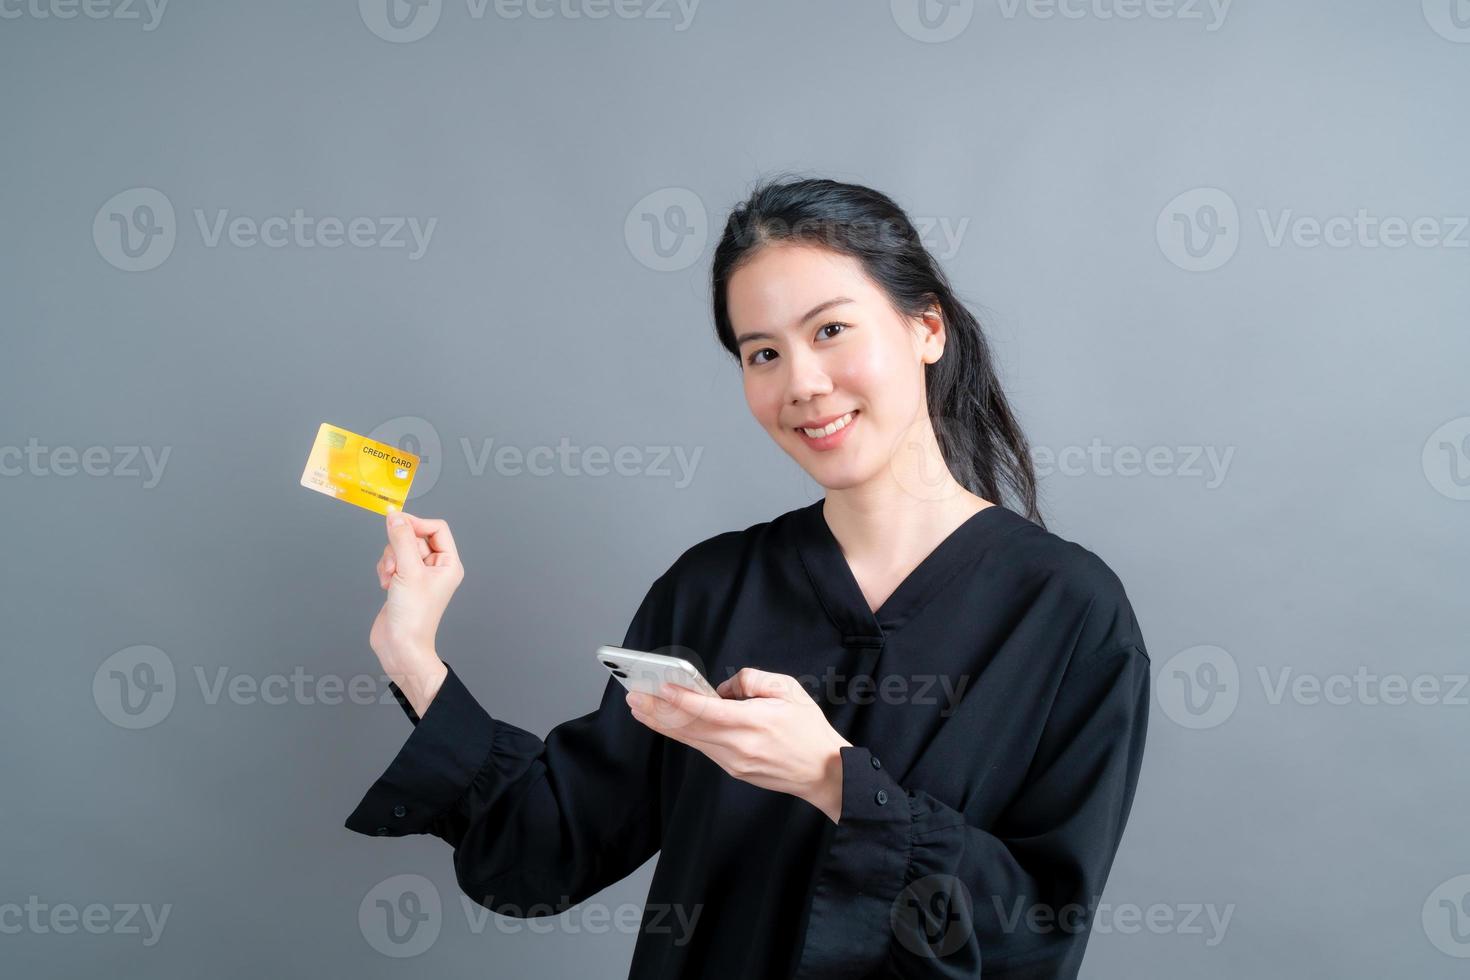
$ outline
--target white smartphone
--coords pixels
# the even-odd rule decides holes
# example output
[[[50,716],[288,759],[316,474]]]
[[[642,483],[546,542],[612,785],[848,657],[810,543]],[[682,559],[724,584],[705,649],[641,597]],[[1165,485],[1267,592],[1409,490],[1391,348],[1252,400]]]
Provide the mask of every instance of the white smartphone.
[[[627,690],[643,693],[656,693],[662,684],[667,683],[679,685],[710,696],[720,697],[715,689],[692,663],[682,658],[627,649],[614,646],[602,645],[597,650],[597,658]]]

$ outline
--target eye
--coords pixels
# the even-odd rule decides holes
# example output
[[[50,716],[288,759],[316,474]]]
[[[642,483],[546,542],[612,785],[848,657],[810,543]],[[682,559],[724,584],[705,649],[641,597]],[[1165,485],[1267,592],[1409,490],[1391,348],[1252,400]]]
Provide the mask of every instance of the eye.
[[[837,321],[825,324],[817,329],[818,336],[829,339],[850,328],[851,325]],[[769,352],[774,355],[774,350],[770,348],[761,348],[752,352],[746,359],[746,364],[757,365],[769,363],[769,358],[762,360],[757,359],[761,354]],[[823,333],[833,328],[838,328],[832,333]]]
[[[841,322],[831,322],[820,327],[818,331],[819,335],[824,331],[834,327],[840,328],[838,332],[841,332],[849,327],[849,325]],[[829,334],[826,336],[835,336],[835,334]]]

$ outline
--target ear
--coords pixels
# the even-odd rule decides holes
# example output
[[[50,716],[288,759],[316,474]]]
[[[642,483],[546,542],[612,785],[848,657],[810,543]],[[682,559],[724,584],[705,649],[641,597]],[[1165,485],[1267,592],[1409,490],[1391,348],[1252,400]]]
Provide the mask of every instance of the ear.
[[[929,364],[936,362],[942,357],[946,339],[945,325],[941,309],[937,302],[932,302],[928,308],[915,319],[920,328],[919,339],[919,348],[923,362]]]

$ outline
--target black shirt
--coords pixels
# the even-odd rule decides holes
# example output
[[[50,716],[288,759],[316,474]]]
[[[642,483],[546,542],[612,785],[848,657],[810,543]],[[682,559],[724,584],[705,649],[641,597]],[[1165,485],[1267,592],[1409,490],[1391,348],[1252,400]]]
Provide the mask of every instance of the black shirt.
[[[636,978],[845,978],[994,977],[1073,977],[1132,803],[1145,742],[1151,662],[1122,584],[1098,556],[999,505],[980,510],[944,539],[872,613],[818,501],[768,521],[714,536],[685,551],[650,588],[620,645],[693,658],[716,685],[746,665],[798,677],[851,747],[842,747],[842,806],[838,824],[802,799],[737,780],[700,753],[633,720],[621,686],[610,677],[597,710],[557,725],[543,739],[487,714],[452,669],[421,720],[393,689],[416,728],[344,824],[356,832],[389,836],[430,833],[451,843],[457,881],[468,897],[503,915],[557,915],[629,874],[659,851],[629,976]]]

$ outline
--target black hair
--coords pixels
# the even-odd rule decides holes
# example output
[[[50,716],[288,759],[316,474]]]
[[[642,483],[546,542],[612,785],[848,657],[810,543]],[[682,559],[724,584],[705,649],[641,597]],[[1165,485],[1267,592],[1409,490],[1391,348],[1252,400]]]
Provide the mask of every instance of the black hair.
[[[948,336],[942,357],[925,367],[928,410],[944,460],[955,480],[970,492],[1012,509],[1045,528],[1037,502],[1037,485],[1029,447],[997,379],[991,350],[978,320],[956,296],[948,278],[926,248],[905,212],[888,195],[864,186],[825,179],[775,178],[761,182],[730,214],[712,260],[713,312],[717,337],[724,348],[740,360],[727,307],[728,285],[731,275],[763,245],[778,241],[821,245],[859,260],[868,276],[884,291],[895,310],[906,316],[918,316],[937,304]]]

